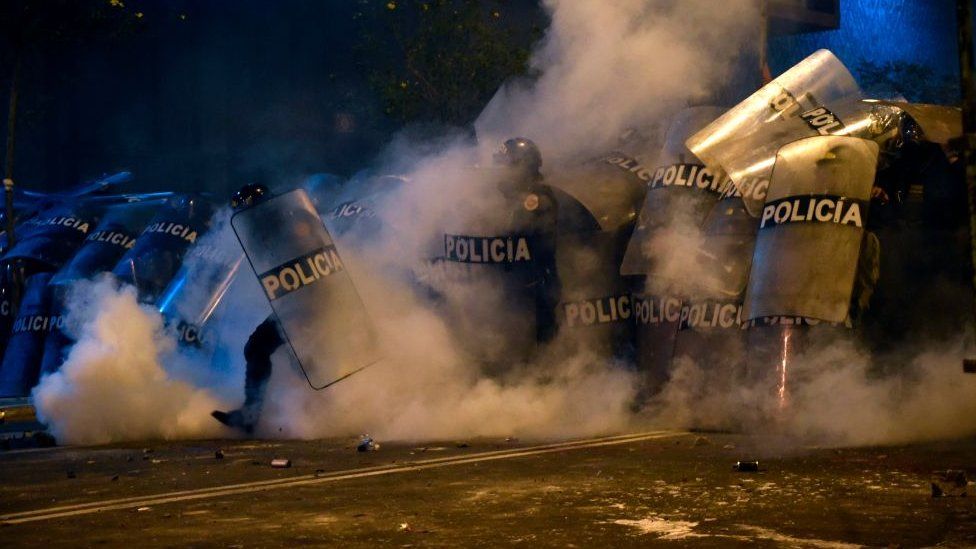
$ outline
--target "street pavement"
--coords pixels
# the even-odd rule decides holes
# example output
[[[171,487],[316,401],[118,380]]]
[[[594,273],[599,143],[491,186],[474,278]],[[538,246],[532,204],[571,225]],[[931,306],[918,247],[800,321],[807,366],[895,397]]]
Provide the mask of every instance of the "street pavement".
[[[963,470],[976,477],[976,440],[943,441],[908,446],[834,449],[804,447],[779,438],[733,434],[651,431],[577,440],[540,441],[491,439],[418,442],[380,441],[377,451],[357,452],[357,438],[307,441],[224,440],[140,443],[94,447],[68,447],[0,452],[0,546],[263,547],[322,546],[505,546],[614,547],[668,545],[698,547],[976,546],[976,490],[941,481],[945,470]],[[759,471],[736,471],[735,462],[758,460]],[[951,496],[932,497],[933,479]],[[275,458],[291,460],[288,468],[271,467]]]

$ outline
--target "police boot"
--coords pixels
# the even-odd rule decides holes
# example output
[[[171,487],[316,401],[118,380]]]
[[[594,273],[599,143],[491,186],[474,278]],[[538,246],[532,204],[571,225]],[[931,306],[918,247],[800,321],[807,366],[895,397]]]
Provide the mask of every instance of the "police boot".
[[[252,434],[254,429],[254,422],[250,420],[243,409],[237,409],[226,412],[218,410],[214,410],[211,414],[216,420],[225,425],[232,428],[241,430],[247,434]]]

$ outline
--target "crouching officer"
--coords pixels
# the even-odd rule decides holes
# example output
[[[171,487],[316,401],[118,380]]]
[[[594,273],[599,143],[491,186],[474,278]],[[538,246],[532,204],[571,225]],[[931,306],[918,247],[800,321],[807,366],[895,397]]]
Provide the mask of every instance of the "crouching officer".
[[[264,186],[252,185],[243,188],[231,201],[236,211],[231,219],[231,225],[274,313],[253,331],[244,349],[246,363],[245,402],[240,409],[227,412],[214,412],[213,416],[223,423],[251,433],[258,420],[271,370],[271,355],[286,342],[299,368],[313,390],[325,389],[379,361],[377,334],[336,246],[307,193],[298,189],[271,197]]]
[[[246,363],[245,378],[245,400],[240,408],[226,412],[217,410],[212,412],[212,416],[225,425],[251,433],[259,418],[267,385],[272,369],[271,355],[285,343],[274,315],[269,315],[250,335],[244,347],[244,355]],[[236,211],[252,205],[269,195],[268,187],[260,184],[251,184],[243,187],[232,195],[231,206]]]

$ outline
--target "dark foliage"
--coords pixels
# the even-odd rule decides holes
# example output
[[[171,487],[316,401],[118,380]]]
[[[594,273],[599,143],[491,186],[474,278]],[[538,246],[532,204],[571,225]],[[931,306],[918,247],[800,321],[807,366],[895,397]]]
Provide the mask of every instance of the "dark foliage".
[[[542,33],[536,27],[525,33],[516,33],[517,22],[505,19],[517,17],[519,13],[503,0],[406,0],[392,1],[360,0],[360,10],[354,17],[362,25],[360,42],[356,48],[357,60],[383,104],[387,115],[401,123],[420,120],[462,125],[470,123],[504,81],[511,77],[527,73],[531,42]]]

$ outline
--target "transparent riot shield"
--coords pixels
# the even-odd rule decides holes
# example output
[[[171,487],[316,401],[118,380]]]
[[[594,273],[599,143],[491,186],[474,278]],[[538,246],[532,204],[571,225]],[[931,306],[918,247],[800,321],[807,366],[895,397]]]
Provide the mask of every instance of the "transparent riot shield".
[[[218,232],[210,234],[189,250],[179,271],[158,299],[157,308],[175,332],[179,343],[192,348],[205,349],[212,354],[210,323],[239,272],[245,257],[235,239],[228,234],[232,242],[227,242]]]
[[[670,378],[671,366],[680,318],[682,303],[682,299],[676,296],[664,294],[655,294],[650,291],[633,292],[632,313],[635,326],[635,343],[636,363],[640,378],[639,384],[640,400],[645,399],[661,390]]]
[[[40,273],[28,277],[25,286],[24,296],[14,321],[10,337],[0,367],[0,397],[21,397],[28,396],[32,388],[38,383],[45,339],[50,330],[52,319],[50,315],[50,293],[48,283],[51,277],[51,273]]]
[[[561,335],[577,343],[582,348],[604,357],[629,357],[632,353],[634,323],[632,318],[633,304],[627,282],[619,273],[619,266],[630,231],[598,231],[579,234],[561,236],[556,242],[557,268],[561,284],[560,300],[556,315]]]
[[[842,322],[847,318],[880,146],[876,142],[850,137],[824,136],[804,139],[783,147],[778,153],[768,195],[761,213],[755,253],[745,304],[747,319],[782,316],[806,317],[831,322]]]
[[[325,388],[363,369],[379,360],[376,333],[358,293],[331,238],[307,194],[300,189],[273,197],[234,214],[231,223],[253,270],[264,290],[286,339],[290,345],[311,387],[317,389]]]
[[[59,203],[23,223],[16,234],[16,244],[3,256],[2,261],[8,261],[16,259],[27,260],[42,265],[47,269],[58,269],[70,260],[98,221],[98,211],[81,203]]]
[[[914,120],[922,130],[925,140],[944,145],[963,134],[961,110],[957,107],[938,105],[885,101],[877,101],[869,100],[866,102],[892,107],[904,112]]]
[[[590,160],[546,180],[551,186],[564,192],[583,207],[598,223],[601,231],[614,231],[634,223],[646,190],[646,186],[653,173],[649,166],[644,166],[638,159],[619,152],[613,152]]]
[[[136,203],[113,206],[107,209],[98,225],[88,234],[81,248],[71,259],[52,279],[51,284],[56,285],[90,277],[101,272],[110,270],[116,265],[123,255],[133,248],[140,231],[147,225],[157,206]]]
[[[214,206],[201,196],[189,195],[177,195],[161,207],[136,240],[135,244],[111,270],[119,279],[136,287],[141,301],[153,304],[181,266],[185,253],[209,228]]]
[[[809,135],[836,133],[843,124],[834,111],[838,104],[860,101],[862,96],[856,82],[844,65],[828,50],[819,50],[774,80],[687,140],[687,147],[707,165],[722,168],[739,188],[749,211],[756,216],[763,199],[747,186],[750,182],[766,180],[775,158],[775,151],[784,144]]]
[[[712,207],[720,198],[724,179],[723,175],[705,166],[685,145],[687,138],[719,116],[725,110],[718,107],[696,107],[681,111],[672,122],[656,168],[648,172],[647,191],[636,225],[621,266],[621,273],[625,275],[648,275],[655,271],[654,256],[667,252],[661,248],[670,232],[685,233],[697,230]]]
[[[354,179],[343,185],[342,189],[328,200],[318,201],[316,205],[330,233],[341,242],[361,243],[377,237],[381,227],[379,212],[385,200],[391,197],[405,182],[404,178],[397,176],[379,176],[362,180]]]

